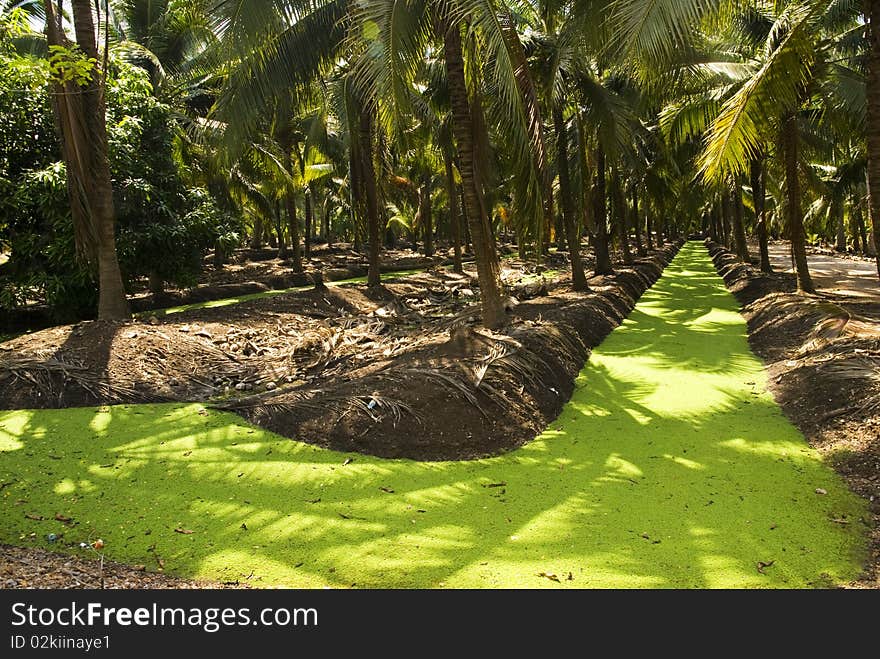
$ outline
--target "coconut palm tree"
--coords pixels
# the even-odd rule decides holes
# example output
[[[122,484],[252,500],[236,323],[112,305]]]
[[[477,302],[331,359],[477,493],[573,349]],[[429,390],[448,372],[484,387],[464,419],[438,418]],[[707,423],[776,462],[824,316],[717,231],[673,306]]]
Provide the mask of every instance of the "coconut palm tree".
[[[867,117],[866,125],[868,174],[867,178],[869,206],[874,238],[877,270],[880,278],[880,245],[875,244],[880,240],[880,0],[865,0],[864,4],[867,21],[867,35],[869,44],[867,60],[866,93]]]
[[[473,29],[491,28],[497,17],[476,13],[476,3],[442,3],[426,12],[426,6],[372,3],[350,9],[346,2],[331,1],[315,3],[261,0],[249,3],[245,12],[241,1],[229,0],[220,4],[222,18],[215,29],[237,64],[230,78],[230,93],[221,98],[218,108],[220,116],[241,117],[236,130],[246,130],[254,125],[253,112],[243,110],[264,105],[280,90],[290,90],[294,95],[343,59],[349,61],[352,74],[352,91],[361,110],[357,131],[351,131],[351,172],[361,185],[366,203],[362,206],[369,217],[378,216],[378,196],[374,194],[375,172],[371,155],[375,153],[376,119],[388,131],[405,98],[408,79],[430,40],[439,35],[442,39],[451,99],[454,138],[480,283],[485,325],[500,326],[505,318],[499,263],[484,193],[487,132],[482,99],[472,95],[465,74],[465,44],[469,50],[477,46],[471,29],[461,38],[466,16]],[[518,89],[508,61],[506,82],[508,92]],[[371,258],[378,230],[378,223],[370,220]],[[498,53],[505,45],[497,28],[492,42]],[[528,146],[522,147],[523,155],[529,156]]]
[[[785,208],[800,290],[813,291],[804,245],[803,204],[800,178],[803,172],[801,153],[801,132],[811,113],[829,107],[846,107],[858,102],[852,83],[858,84],[858,72],[846,65],[847,57],[841,57],[842,46],[858,28],[858,8],[851,3],[810,0],[784,3],[755,2],[751,9],[752,15],[769,25],[756,56],[743,62],[724,94],[711,99],[718,105],[707,132],[706,147],[700,159],[701,170],[706,180],[719,180],[748,173],[752,179],[753,195],[762,171],[760,164],[770,145],[778,145],[777,155],[781,162],[786,193]],[[618,3],[618,38],[627,40],[626,52],[643,59],[650,54],[669,62],[675,49],[694,55],[701,35],[698,28],[711,15],[723,18],[722,9],[730,11],[737,3],[716,1],[708,3],[626,0]],[[658,37],[660,28],[670,30],[672,44],[661,42]],[[759,218],[759,236],[764,230]]]
[[[526,49],[531,67],[535,72],[547,112],[551,119],[556,155],[556,165],[562,221],[572,272],[572,285],[575,290],[589,290],[580,253],[580,229],[576,214],[575,192],[572,185],[571,164],[570,124],[577,119],[578,107],[572,103],[574,82],[581,71],[575,70],[582,59],[589,56],[585,14],[575,14],[573,5],[566,2],[546,2],[539,2],[531,25]]]
[[[109,162],[105,112],[105,96],[107,52],[99,52],[96,22],[92,4],[87,0],[72,0],[71,5],[75,36],[75,43],[65,33],[61,15],[52,0],[45,0],[46,34],[50,52],[63,67],[85,58],[88,67],[69,70],[78,72],[65,80],[53,79],[53,102],[67,175],[71,209],[79,252],[97,268],[99,291],[98,318],[108,320],[126,319],[130,315],[117,256],[115,236],[115,214]],[[107,15],[107,2],[102,7],[104,20]]]

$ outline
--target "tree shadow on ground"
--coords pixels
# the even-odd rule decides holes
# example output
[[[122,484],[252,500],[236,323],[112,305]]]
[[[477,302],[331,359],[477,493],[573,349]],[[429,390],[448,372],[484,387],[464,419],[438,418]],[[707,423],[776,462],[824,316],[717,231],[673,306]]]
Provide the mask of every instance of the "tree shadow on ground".
[[[864,548],[861,504],[808,446],[764,390],[762,365],[748,351],[743,324],[725,316],[734,307],[701,248],[689,247],[629,320],[599,347],[580,376],[575,394],[556,422],[537,440],[510,455],[472,462],[424,463],[346,455],[287,440],[244,424],[238,417],[204,410],[199,405],[162,405],[1,413],[0,418],[0,481],[4,482],[0,541],[44,545],[46,532],[62,533],[61,548],[74,552],[79,542],[102,537],[109,558],[183,574],[263,585],[389,587],[793,587],[827,584],[856,576]],[[691,292],[697,302],[695,312],[679,302]],[[666,278],[685,288],[678,292],[663,284]],[[73,519],[72,526],[52,519],[56,514]],[[708,335],[697,355],[692,343]]]

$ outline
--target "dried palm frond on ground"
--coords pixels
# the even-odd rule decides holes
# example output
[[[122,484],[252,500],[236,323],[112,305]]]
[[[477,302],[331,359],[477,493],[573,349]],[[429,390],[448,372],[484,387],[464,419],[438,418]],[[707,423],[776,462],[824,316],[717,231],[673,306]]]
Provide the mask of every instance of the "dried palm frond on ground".
[[[43,358],[11,356],[0,358],[0,383],[8,380],[8,386],[31,386],[47,401],[60,398],[64,388],[74,384],[95,398],[113,402],[119,402],[140,397],[139,392],[127,382],[111,382],[99,373],[94,373],[83,361],[74,361],[68,362],[63,359],[49,356]],[[146,395],[144,401],[160,399]]]
[[[835,362],[824,366],[823,371],[836,379],[852,381],[866,394],[854,401],[853,408],[862,414],[869,415],[880,412],[880,356],[872,358],[868,357],[854,357]]]

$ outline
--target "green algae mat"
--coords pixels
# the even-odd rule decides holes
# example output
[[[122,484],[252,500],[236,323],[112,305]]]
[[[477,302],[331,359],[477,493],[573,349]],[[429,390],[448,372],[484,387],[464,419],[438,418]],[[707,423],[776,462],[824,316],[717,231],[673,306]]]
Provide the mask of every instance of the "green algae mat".
[[[341,454],[290,441],[197,405],[156,405],[0,413],[0,541],[79,553],[79,543],[103,539],[105,557],[185,576],[246,582],[256,586],[333,587],[823,587],[857,577],[865,551],[864,505],[806,443],[768,394],[762,364],[748,349],[745,324],[701,244],[687,244],[625,322],[592,355],[559,419],[531,444],[505,456],[468,463],[419,463]]]

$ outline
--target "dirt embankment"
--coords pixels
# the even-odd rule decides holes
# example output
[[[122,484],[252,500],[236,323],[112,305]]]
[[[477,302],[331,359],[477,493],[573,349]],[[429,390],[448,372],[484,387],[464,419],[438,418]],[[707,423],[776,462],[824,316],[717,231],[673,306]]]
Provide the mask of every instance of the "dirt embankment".
[[[467,459],[502,453],[529,441],[559,414],[590,351],[627,316],[642,293],[658,279],[680,245],[661,250],[610,276],[590,279],[591,293],[573,293],[567,276],[549,280],[536,273],[514,285],[510,323],[499,333],[479,328],[479,299],[474,276],[435,270],[413,275],[376,289],[358,286],[331,289],[320,287],[216,309],[193,310],[147,323],[88,322],[48,330],[0,344],[0,409],[47,408],[159,401],[196,401],[237,412],[249,421],[284,435],[333,449],[424,460]]]
[[[863,578],[856,586],[880,588],[880,304],[863,298],[820,291],[816,296],[797,293],[794,275],[779,273],[769,275],[739,261],[735,254],[708,240],[709,251],[720,274],[742,305],[742,312],[748,323],[751,347],[766,363],[772,392],[786,414],[847,481],[852,490],[867,499],[872,529],[871,555]]]

